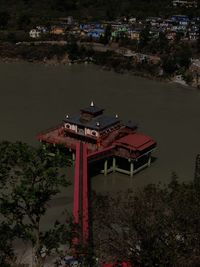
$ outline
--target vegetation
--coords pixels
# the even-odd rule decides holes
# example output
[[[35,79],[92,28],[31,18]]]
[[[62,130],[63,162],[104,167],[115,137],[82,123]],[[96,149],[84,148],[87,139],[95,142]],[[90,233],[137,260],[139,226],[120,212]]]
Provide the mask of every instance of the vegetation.
[[[42,267],[47,257],[53,253],[54,255],[59,254],[59,250],[60,244],[68,244],[71,239],[70,229],[69,225],[61,223],[57,221],[50,227],[42,227],[42,221],[48,209],[49,201],[59,193],[61,188],[70,185],[65,176],[61,175],[60,169],[68,163],[68,160],[64,154],[56,153],[54,157],[48,155],[48,151],[41,148],[36,149],[19,142],[15,143],[3,142],[0,145],[0,212],[1,216],[0,233],[0,266],[14,266],[15,257],[13,247],[13,240],[20,239],[32,246],[33,256],[33,263],[35,267]]]
[[[120,193],[117,197],[99,195],[93,197],[93,206],[94,244],[97,257],[107,259],[116,259],[116,255],[119,260],[128,260],[135,266],[186,266],[188,267],[199,266],[200,258],[200,246],[199,242],[200,234],[200,194],[199,187],[193,182],[187,184],[178,182],[177,175],[173,174],[171,183],[164,187],[153,185],[149,185],[138,192],[134,193],[130,191],[124,193]]]
[[[163,0],[149,0],[151,1],[143,0],[127,0],[123,1],[115,0],[108,0],[110,1],[100,0],[95,1],[87,0],[40,0],[20,0],[16,1],[10,0],[0,0],[0,10],[5,13],[1,15],[6,16],[6,23],[9,22],[9,25],[13,27],[19,23],[20,25],[23,17],[27,16],[31,18],[30,23],[40,22],[48,20],[49,18],[58,17],[62,17],[67,15],[71,15],[77,18],[90,19],[94,20],[97,19],[107,19],[111,20],[116,18],[125,16],[130,17],[132,16],[141,18],[149,16],[167,16],[174,13],[185,13],[191,15],[196,15],[200,14],[200,8],[196,9],[172,8],[172,0],[161,1]],[[9,19],[7,18],[9,15]]]
[[[177,176],[173,172],[171,181],[167,186],[149,185],[136,192],[130,191],[113,196],[98,195],[93,194],[92,199],[93,241],[95,256],[105,260],[127,260],[135,266],[185,266],[189,267],[198,266],[200,259],[200,185],[200,156],[197,155],[194,180],[188,183],[179,183]],[[0,265],[5,267],[16,266],[16,259],[13,247],[13,240],[20,239],[31,244],[33,251],[33,262],[35,267],[42,267],[47,257],[52,254],[59,253],[60,244],[68,244],[72,238],[72,233],[70,225],[62,224],[56,221],[50,229],[42,229],[42,220],[48,209],[49,201],[59,193],[61,187],[69,184],[65,176],[60,174],[60,169],[67,164],[68,160],[62,150],[56,151],[54,157],[49,155],[48,151],[41,148],[36,149],[19,142],[14,143],[2,142],[0,146],[0,212],[1,216],[0,231]],[[93,252],[89,246],[84,266],[95,266]]]

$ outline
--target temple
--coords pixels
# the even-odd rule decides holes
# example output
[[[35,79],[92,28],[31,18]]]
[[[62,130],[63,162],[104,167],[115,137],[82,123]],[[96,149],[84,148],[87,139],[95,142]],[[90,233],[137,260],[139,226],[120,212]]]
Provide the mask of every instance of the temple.
[[[126,123],[121,120],[117,114],[113,116],[107,115],[104,113],[104,109],[97,106],[92,101],[90,106],[81,109],[79,113],[74,115],[66,115],[61,124],[55,127],[40,133],[37,135],[37,139],[44,144],[51,144],[54,146],[61,145],[73,152],[73,156],[75,159],[76,142],[84,142],[87,146],[88,163],[92,163],[98,161],[103,161],[104,164],[102,172],[106,175],[112,171],[117,171],[128,174],[131,176],[138,171],[151,165],[151,154],[156,148],[156,142],[151,138],[138,132],[137,125],[130,120]],[[127,160],[129,167],[124,169],[119,166],[121,160]],[[110,163],[110,158],[112,162]]]

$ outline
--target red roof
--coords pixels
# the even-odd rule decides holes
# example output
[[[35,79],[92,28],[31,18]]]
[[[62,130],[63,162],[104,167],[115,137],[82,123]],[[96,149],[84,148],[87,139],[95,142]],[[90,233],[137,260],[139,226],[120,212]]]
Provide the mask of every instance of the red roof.
[[[141,151],[149,147],[154,144],[155,144],[155,141],[149,137],[145,135],[138,133],[134,133],[123,137],[117,140],[116,143],[117,144],[120,146],[124,146],[128,147],[133,150],[137,150]]]

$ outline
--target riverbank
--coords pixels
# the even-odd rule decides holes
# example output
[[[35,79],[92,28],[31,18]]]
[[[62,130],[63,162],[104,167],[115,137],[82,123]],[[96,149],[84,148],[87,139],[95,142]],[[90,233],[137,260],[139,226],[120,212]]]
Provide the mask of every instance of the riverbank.
[[[57,58],[55,55],[53,58],[49,59],[45,58],[42,60],[35,60],[37,59],[31,60],[25,60],[21,58],[18,58],[0,57],[0,63],[10,64],[13,63],[19,63],[24,64],[22,63],[40,64],[48,66],[55,66],[63,65],[70,66],[75,64],[79,64],[88,65],[95,64],[94,62],[86,61],[88,60],[83,61],[79,61],[79,60],[75,61],[71,61],[67,53],[63,58]],[[185,82],[181,83],[176,80],[167,78],[157,77],[150,75],[147,73],[143,72],[126,70],[127,69],[120,70],[104,65],[100,67],[102,68],[100,69],[107,71],[114,71],[118,73],[119,74],[127,74],[136,76],[149,79],[149,80],[153,80],[162,82],[171,83],[178,83],[184,86],[188,86]]]
[[[58,43],[48,44],[49,43],[41,44],[22,44],[0,43],[0,63],[23,63],[28,62],[32,63],[49,65],[54,66],[62,65],[83,64],[89,64],[91,63],[100,66],[104,70],[114,71],[121,74],[129,74],[137,76],[146,78],[152,80],[167,82],[173,82],[178,83],[184,86],[188,86],[184,79],[180,78],[175,77],[170,77],[163,74],[162,68],[160,63],[155,64],[151,63],[152,64],[148,63],[144,60],[139,62],[134,61],[132,57],[125,56],[122,54],[113,50],[104,49],[106,51],[99,51],[81,44],[66,45],[59,45]],[[192,84],[194,87],[198,88],[198,85]]]

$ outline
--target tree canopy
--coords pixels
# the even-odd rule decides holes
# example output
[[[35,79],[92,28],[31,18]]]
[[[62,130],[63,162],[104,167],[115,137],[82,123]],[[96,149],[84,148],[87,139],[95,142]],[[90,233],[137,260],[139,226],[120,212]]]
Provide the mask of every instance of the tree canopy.
[[[141,17],[154,16],[167,16],[171,14],[178,14],[185,13],[191,15],[199,15],[199,8],[192,9],[182,8],[173,8],[171,0],[164,0],[166,1],[158,0],[127,0],[123,1],[115,0],[107,0],[109,1],[101,0],[94,1],[88,0],[75,0],[77,1],[69,0],[20,0],[16,1],[10,0],[0,0],[0,10],[8,12],[12,16],[19,16],[23,13],[29,14],[30,17],[37,17],[42,19],[62,16],[71,15],[77,18],[107,19],[114,19],[118,17],[124,16],[128,17],[133,16],[143,18]]]
[[[46,256],[51,255],[52,251],[57,251],[61,243],[67,244],[70,240],[70,227],[66,224],[62,224],[55,219],[55,223],[48,229],[42,230],[41,226],[41,222],[47,211],[49,202],[54,197],[60,192],[61,187],[67,187],[69,183],[65,175],[61,175],[61,168],[68,163],[67,157],[63,154],[58,152],[53,156],[49,156],[48,150],[41,148],[35,148],[31,147],[26,144],[18,142],[15,143],[3,142],[0,145],[0,213],[2,217],[2,222],[0,226],[1,241],[5,239],[5,247],[10,248],[5,250],[0,242],[0,253],[7,264],[11,263],[11,259],[13,255],[12,244],[12,239],[19,238],[32,244],[33,252],[34,266],[43,266]],[[8,229],[7,234],[5,237],[4,229]]]
[[[153,185],[149,185],[138,192],[130,192],[121,193],[116,197],[99,195],[94,198],[93,207],[94,212],[93,216],[94,234],[94,241],[96,252],[98,257],[110,258],[124,260],[129,260],[135,266],[191,266],[198,266],[200,259],[200,192],[193,182],[186,184],[178,182],[176,175],[173,175],[171,183],[164,187]]]

